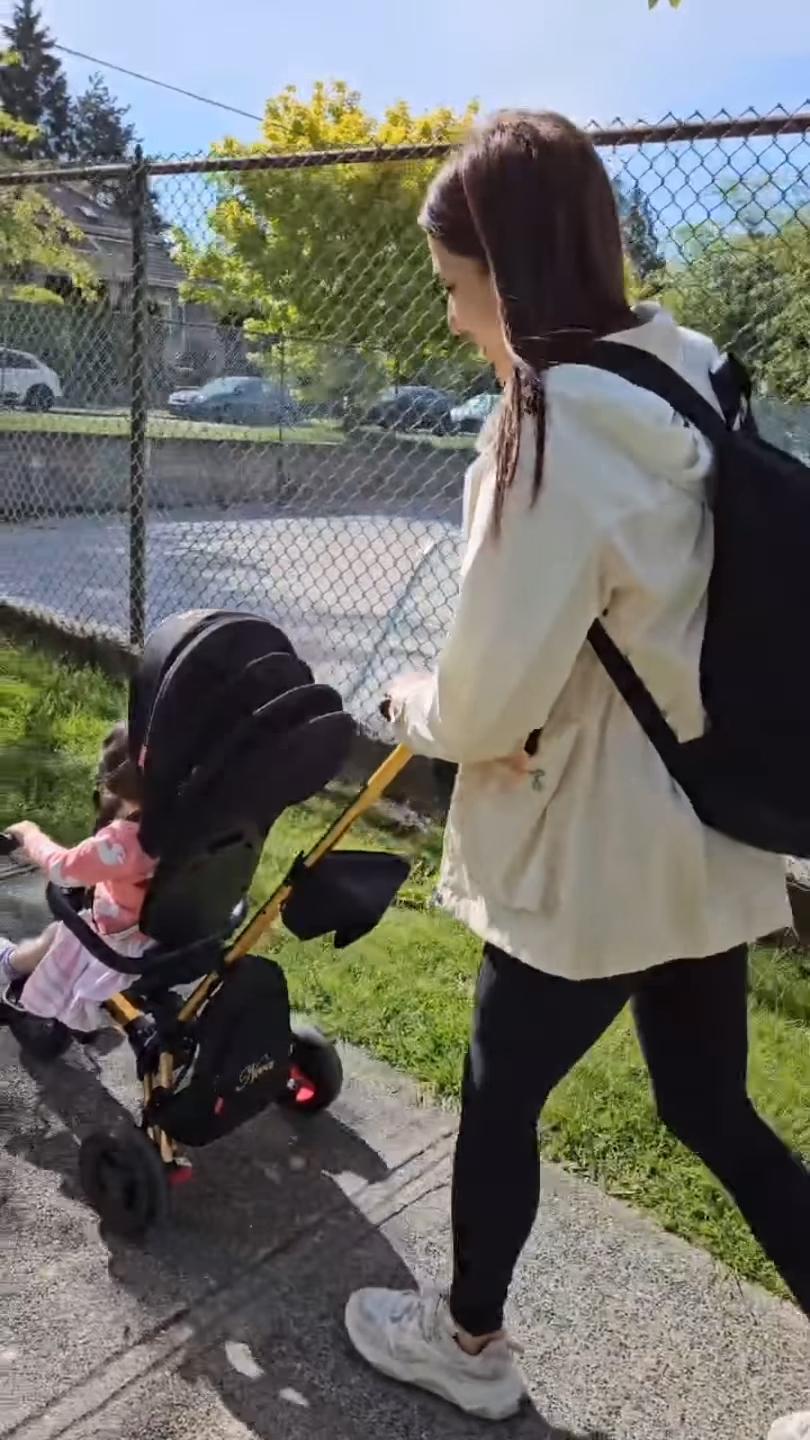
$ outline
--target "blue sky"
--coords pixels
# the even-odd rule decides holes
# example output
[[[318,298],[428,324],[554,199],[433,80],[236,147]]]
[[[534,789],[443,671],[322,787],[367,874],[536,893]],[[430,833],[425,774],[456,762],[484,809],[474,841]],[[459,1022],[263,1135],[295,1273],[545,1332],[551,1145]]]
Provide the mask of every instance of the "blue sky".
[[[403,97],[418,111],[446,103],[459,109],[474,96],[487,109],[504,104],[548,105],[581,120],[656,119],[670,111],[679,114],[805,106],[810,94],[810,0],[685,0],[676,12],[665,1],[650,15],[645,0],[439,0],[405,0],[394,15],[395,0],[297,0],[197,0],[191,5],[163,0],[42,0],[42,10],[56,40],[260,114],[266,97],[291,82],[306,91],[315,79],[340,78],[355,84],[374,113]],[[111,90],[131,106],[131,115],[151,154],[178,154],[203,151],[226,133],[253,140],[257,125],[116,74],[106,74]],[[72,88],[81,88],[93,66],[63,57]],[[8,15],[12,0],[0,0],[0,16]]]

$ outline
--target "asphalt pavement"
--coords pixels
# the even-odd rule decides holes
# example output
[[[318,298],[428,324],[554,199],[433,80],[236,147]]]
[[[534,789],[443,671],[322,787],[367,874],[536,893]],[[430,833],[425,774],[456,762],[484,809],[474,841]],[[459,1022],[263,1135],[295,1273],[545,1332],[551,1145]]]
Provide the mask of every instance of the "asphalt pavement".
[[[460,538],[458,528],[438,520],[377,515],[348,516],[273,514],[264,506],[243,506],[227,510],[157,512],[148,520],[146,565],[147,625],[150,629],[168,614],[198,607],[226,607],[257,610],[280,625],[321,679],[334,684],[353,702],[359,717],[374,714],[383,683],[404,669],[432,662],[448,626],[457,589]],[[129,541],[125,515],[60,517],[0,526],[0,596],[11,603],[124,638],[128,635]]]

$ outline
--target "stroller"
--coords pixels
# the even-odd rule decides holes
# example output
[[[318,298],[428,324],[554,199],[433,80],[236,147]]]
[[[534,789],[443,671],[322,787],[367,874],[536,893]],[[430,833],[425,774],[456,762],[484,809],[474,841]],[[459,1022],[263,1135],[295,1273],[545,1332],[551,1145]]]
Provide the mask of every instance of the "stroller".
[[[282,631],[263,618],[239,612],[199,611],[167,618],[150,637],[131,687],[128,723],[131,755],[142,771],[141,845],[158,860],[139,925],[154,944],[136,961],[120,956],[79,916],[88,896],[47,886],[48,906],[94,956],[122,975],[122,990],[104,1006],[131,1043],[144,1093],[139,1125],[87,1135],[79,1149],[81,1189],[110,1232],[136,1239],[167,1214],[170,1189],[193,1173],[180,1148],[203,1146],[229,1133],[274,1103],[308,1116],[332,1104],[342,1087],[342,1070],[335,1046],[316,1030],[292,1026],[286,980],[276,961],[251,952],[277,917],[302,941],[331,933],[338,948],[351,943],[375,927],[409,873],[408,862],[393,854],[334,850],[354,822],[379,798],[409,758],[405,750],[394,751],[309,854],[295,858],[284,881],[247,922],[248,895],[266,837],[283,811],[312,797],[337,776],[346,759],[355,729],[335,689],[317,683]],[[7,1020],[20,1045],[43,1060],[57,1057],[75,1038],[60,1022],[17,1013]]]

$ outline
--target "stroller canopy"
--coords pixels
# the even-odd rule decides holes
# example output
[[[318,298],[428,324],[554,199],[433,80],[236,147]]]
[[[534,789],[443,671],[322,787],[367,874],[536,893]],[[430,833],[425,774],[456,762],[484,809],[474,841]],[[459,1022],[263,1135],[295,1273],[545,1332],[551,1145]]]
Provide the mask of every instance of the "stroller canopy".
[[[131,755],[142,770],[144,791],[140,830],[141,842],[147,852],[176,864],[189,854],[248,831],[263,839],[282,810],[312,796],[334,778],[346,759],[355,728],[335,690],[317,683],[282,631],[262,617],[232,611],[196,611],[166,619],[151,635],[130,689],[129,736]]]

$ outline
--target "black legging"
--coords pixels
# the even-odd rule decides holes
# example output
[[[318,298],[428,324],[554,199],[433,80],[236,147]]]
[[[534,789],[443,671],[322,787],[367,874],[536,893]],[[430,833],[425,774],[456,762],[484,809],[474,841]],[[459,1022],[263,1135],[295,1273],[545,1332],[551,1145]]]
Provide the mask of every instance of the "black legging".
[[[539,1198],[538,1118],[549,1094],[632,999],[635,1019],[661,1119],[709,1168],[732,1195],[753,1232],[806,1313],[810,1316],[810,1174],[756,1113],[747,1094],[747,954],[744,947],[714,958],[673,962],[639,974],[578,982],[550,976],[489,947],[479,975],[473,1033],[465,1069],[462,1112],[453,1182],[455,1269],[450,1307],[457,1322],[473,1336],[498,1331],[515,1264],[533,1226]]]

